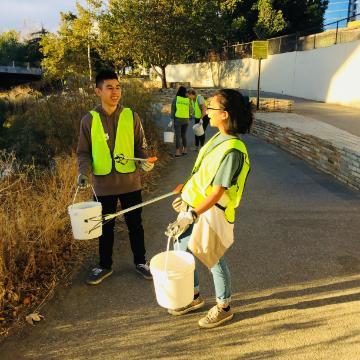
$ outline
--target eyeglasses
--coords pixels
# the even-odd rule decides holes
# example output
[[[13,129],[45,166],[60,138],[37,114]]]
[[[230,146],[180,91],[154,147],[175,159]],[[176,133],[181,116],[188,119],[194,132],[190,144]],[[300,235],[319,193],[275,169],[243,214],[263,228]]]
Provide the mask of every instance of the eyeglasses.
[[[207,107],[207,110],[223,110],[224,112],[224,109],[218,108]]]

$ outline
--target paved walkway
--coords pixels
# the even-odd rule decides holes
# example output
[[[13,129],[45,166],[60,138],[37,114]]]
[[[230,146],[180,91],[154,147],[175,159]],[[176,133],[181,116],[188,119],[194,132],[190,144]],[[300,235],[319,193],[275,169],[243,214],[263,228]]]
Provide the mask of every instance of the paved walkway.
[[[299,98],[278,94],[266,92],[261,92],[261,96],[266,97],[272,97],[290,99],[294,101],[294,113],[304,116],[310,119],[320,121],[328,124],[357,136],[360,137],[360,108],[354,108],[345,106],[330,104]],[[256,96],[256,91],[248,91],[244,90],[243,92],[252,96]]]
[[[360,335],[359,323],[360,277],[360,249],[358,225],[360,221],[360,195],[332,178],[309,167],[301,160],[272,145],[252,136],[245,136],[251,160],[252,168],[235,225],[235,243],[227,255],[232,276],[234,320],[222,327],[208,331],[198,328],[197,322],[214,303],[214,292],[210,272],[204,267],[200,268],[201,292],[206,298],[206,306],[199,311],[175,318],[157,305],[152,283],[138,277],[131,261],[131,252],[126,232],[119,232],[115,243],[114,274],[100,285],[91,287],[84,284],[87,268],[83,268],[75,278],[70,288],[59,288],[55,296],[41,311],[46,319],[32,327],[27,324],[24,331],[0,346],[0,359],[5,360],[99,360],[128,359],[147,360],[151,359],[178,360],[198,359],[255,360],[354,360],[358,358]],[[149,258],[165,249],[166,239],[163,232],[166,226],[176,215],[171,208],[171,198],[144,208],[144,225]],[[191,170],[197,153],[191,151],[188,156],[173,160],[163,171],[155,196],[168,192],[185,179]]]

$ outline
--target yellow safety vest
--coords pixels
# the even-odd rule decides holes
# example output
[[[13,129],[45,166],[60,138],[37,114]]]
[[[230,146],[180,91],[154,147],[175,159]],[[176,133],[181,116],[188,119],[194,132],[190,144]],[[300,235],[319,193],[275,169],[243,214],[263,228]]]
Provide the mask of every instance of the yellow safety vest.
[[[239,206],[247,177],[250,167],[250,162],[245,144],[240,139],[234,138],[225,140],[214,148],[206,155],[206,151],[220,133],[216,133],[200,151],[192,172],[190,179],[186,182],[182,190],[181,195],[182,199],[189,205],[194,208],[198,206],[212,191],[212,183],[216,175],[221,163],[224,158],[231,150],[236,149],[240,151],[244,156],[244,160],[242,168],[237,180],[236,184],[225,190],[225,194],[229,197],[229,201],[224,211],[228,222],[233,223],[235,219],[235,209]]]
[[[180,118],[184,118],[189,119],[190,115],[190,99],[188,98],[177,96],[176,99],[176,108],[175,117]]]
[[[194,102],[193,100],[192,102],[194,110],[194,115],[196,119],[200,119],[202,116],[202,112],[200,107],[199,104],[198,100],[200,95],[197,95],[197,96]]]
[[[134,158],[134,123],[132,110],[129,108],[123,108],[120,114],[117,129],[113,154],[111,155],[104,130],[99,113],[95,111],[90,112],[92,116],[91,136],[93,168],[93,175],[107,175],[112,172],[113,158],[117,155],[122,155],[128,158]],[[118,173],[131,173],[136,170],[136,166],[133,160],[125,161],[122,164],[115,161],[115,168]]]

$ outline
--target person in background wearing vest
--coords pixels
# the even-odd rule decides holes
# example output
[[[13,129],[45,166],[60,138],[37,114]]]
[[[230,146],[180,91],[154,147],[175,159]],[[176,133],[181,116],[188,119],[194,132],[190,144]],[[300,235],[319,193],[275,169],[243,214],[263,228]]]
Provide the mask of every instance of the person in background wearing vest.
[[[180,157],[187,154],[187,141],[186,134],[190,119],[193,114],[193,109],[190,100],[187,96],[187,91],[184,86],[180,86],[174,99],[172,103],[170,116],[172,121],[173,121],[175,133],[176,149],[175,157]]]
[[[204,98],[200,95],[197,95],[196,91],[193,89],[189,89],[187,94],[192,104],[194,111],[195,124],[201,123],[203,127],[204,131],[204,135],[200,136],[195,135],[195,146],[194,150],[197,151],[204,145],[205,141],[205,132],[207,127],[209,123],[209,119],[206,113],[206,107]]]
[[[121,90],[117,75],[112,71],[102,71],[96,77],[96,87],[95,92],[102,102],[82,118],[80,128],[79,140],[77,150],[78,168],[79,172],[77,183],[80,188],[88,187],[89,176],[91,172],[95,192],[102,205],[102,214],[116,213],[118,199],[123,210],[142,202],[140,173],[138,164],[131,160],[115,161],[118,154],[126,158],[146,158],[146,151],[147,145],[142,125],[138,114],[118,104],[121,98]],[[141,215],[141,207],[124,215],[129,234],[130,242],[136,271],[146,279],[153,279],[145,258],[144,233]],[[99,253],[100,257],[99,266],[92,269],[87,279],[87,283],[91,285],[98,284],[113,273],[112,266],[112,255],[113,251],[115,218],[103,224],[103,233],[99,240]],[[147,162],[141,162],[141,166],[144,171],[151,171],[154,165]]]
[[[200,151],[191,175],[182,189],[180,198],[174,199],[173,206],[179,213],[176,221],[168,226],[166,235],[177,238],[178,249],[190,251],[210,269],[213,277],[217,304],[209,310],[208,314],[199,320],[199,326],[205,328],[213,328],[233,318],[233,313],[230,307],[231,293],[230,273],[224,255],[234,240],[233,224],[235,220],[235,208],[239,206],[247,176],[250,169],[250,163],[246,147],[238,135],[250,132],[253,119],[250,105],[238,91],[230,89],[224,89],[215,93],[210,102],[207,110],[210,120],[210,126],[219,128],[219,132],[212,137]],[[194,299],[189,305],[183,308],[167,311],[173,315],[181,315],[204,306],[204,300],[199,291],[199,285],[198,270],[196,265],[194,277]]]

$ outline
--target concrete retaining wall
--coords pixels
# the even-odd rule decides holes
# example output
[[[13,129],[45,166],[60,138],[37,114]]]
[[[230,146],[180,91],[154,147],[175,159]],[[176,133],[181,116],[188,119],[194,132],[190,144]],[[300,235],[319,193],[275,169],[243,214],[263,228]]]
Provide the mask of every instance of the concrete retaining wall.
[[[360,189],[360,152],[348,147],[336,145],[332,141],[328,141],[293,129],[288,127],[284,127],[256,118],[253,128],[253,134],[267,141],[276,145],[306,161],[315,167],[333,176],[343,182],[356,189]]]

